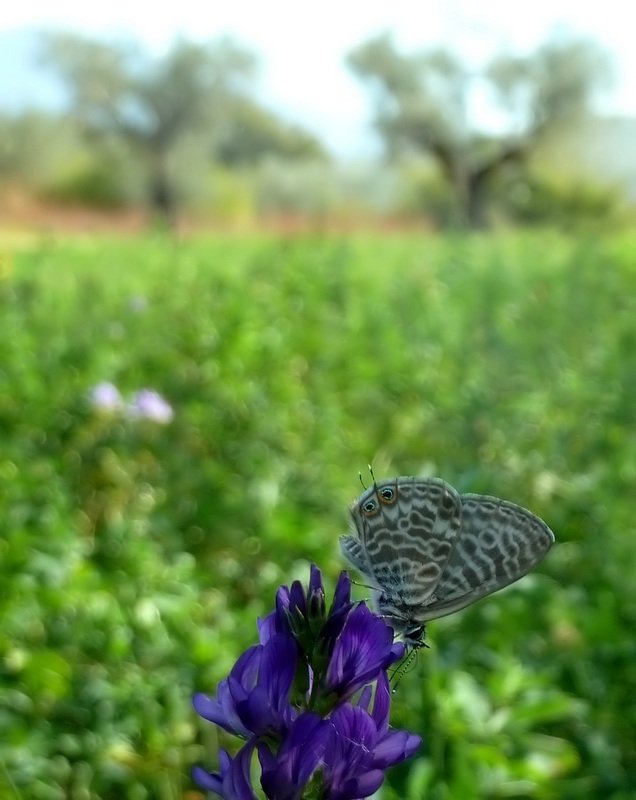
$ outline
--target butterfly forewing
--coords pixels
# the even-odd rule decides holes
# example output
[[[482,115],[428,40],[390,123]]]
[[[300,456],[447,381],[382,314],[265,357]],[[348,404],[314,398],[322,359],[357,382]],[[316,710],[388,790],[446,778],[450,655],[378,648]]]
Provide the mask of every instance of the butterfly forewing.
[[[398,605],[423,605],[435,590],[453,551],[453,543],[461,525],[461,501],[456,491],[440,479],[399,478],[376,483],[362,494],[351,510],[361,546],[359,551],[350,540],[356,537],[342,537],[341,544],[344,555],[370,579],[387,596],[396,600]]]

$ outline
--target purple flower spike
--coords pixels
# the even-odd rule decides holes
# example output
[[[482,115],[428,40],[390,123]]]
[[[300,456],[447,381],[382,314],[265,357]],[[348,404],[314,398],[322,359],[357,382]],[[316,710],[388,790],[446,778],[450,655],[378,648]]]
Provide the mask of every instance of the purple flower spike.
[[[384,621],[371,612],[365,605],[359,604],[347,617],[341,633],[336,640],[327,672],[325,690],[337,694],[340,698],[347,699],[367,683],[376,679],[380,673],[404,656],[404,645],[400,643],[393,643],[393,632]]]
[[[209,773],[197,766],[192,774],[200,786],[228,800],[251,800],[255,797],[250,780],[252,756],[256,748],[261,768],[261,786],[267,800],[303,800],[310,797],[326,800],[362,800],[375,792],[382,784],[386,769],[412,755],[421,742],[420,736],[389,728],[390,692],[386,669],[404,655],[404,643],[393,644],[393,630],[362,603],[352,604],[350,595],[351,583],[345,572],[340,575],[329,612],[320,570],[313,564],[306,591],[298,580],[277,590],[276,610],[258,622],[259,644],[250,648],[239,658],[228,677],[219,684],[216,699],[200,693],[192,700],[199,715],[246,741],[235,759],[220,751],[220,773]]]

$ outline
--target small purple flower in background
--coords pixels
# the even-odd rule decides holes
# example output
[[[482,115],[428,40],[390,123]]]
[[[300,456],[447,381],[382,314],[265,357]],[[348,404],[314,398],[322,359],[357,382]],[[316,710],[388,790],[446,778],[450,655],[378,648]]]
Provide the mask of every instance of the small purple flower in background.
[[[270,800],[304,800],[311,797],[326,800],[360,800],[376,792],[384,780],[385,770],[411,756],[421,743],[421,736],[389,728],[390,691],[386,669],[404,656],[404,644],[393,642],[393,630],[363,604],[350,601],[350,581],[345,571],[340,575],[331,606],[327,612],[321,571],[312,564],[307,592],[298,581],[277,590],[276,610],[258,623],[260,644],[251,647],[239,658],[229,676],[219,684],[216,699],[197,693],[193,699],[195,710],[203,717],[240,738],[245,743],[234,758],[222,749],[219,754],[220,773],[210,773],[197,765],[192,774],[198,785],[228,800],[251,800],[256,797],[251,781],[251,762],[256,751],[261,768],[261,789]]]
[[[113,413],[119,412],[126,415],[131,419],[145,419],[156,423],[165,424],[171,422],[174,416],[173,408],[159,393],[151,389],[143,389],[136,392],[129,403],[125,403],[121,394],[115,385],[110,382],[101,382],[91,389],[89,395],[90,402],[95,409],[102,412]]]
[[[90,391],[90,400],[93,407],[101,411],[112,413],[121,410],[124,404],[123,398],[115,385],[110,382],[102,382],[94,386]]]
[[[143,389],[135,393],[129,405],[129,411],[132,417],[142,418],[162,424],[167,424],[173,419],[174,413],[172,408],[168,402],[156,391],[149,389]]]

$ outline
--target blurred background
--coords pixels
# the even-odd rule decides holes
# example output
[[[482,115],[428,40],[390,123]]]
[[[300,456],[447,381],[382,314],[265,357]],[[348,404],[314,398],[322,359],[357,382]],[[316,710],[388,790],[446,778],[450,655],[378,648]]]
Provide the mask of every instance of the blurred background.
[[[146,9],[114,0],[101,7],[25,0],[0,14],[0,798],[202,799],[189,776],[194,762],[214,770],[224,736],[196,718],[189,702],[194,690],[213,694],[241,651],[256,641],[256,618],[272,609],[277,585],[308,577],[310,560],[319,563],[330,586],[343,567],[337,539],[348,527],[347,508],[360,491],[357,472],[372,463],[378,479],[403,474],[442,476],[459,490],[493,494],[524,505],[546,519],[558,542],[538,571],[492,598],[429,626],[429,644],[394,696],[393,723],[424,735],[422,751],[387,777],[382,799],[581,798],[636,799],[636,547],[634,519],[636,449],[636,52],[623,5],[611,0],[599,8],[561,0],[519,8],[498,1],[365,4],[356,0],[307,8],[287,0]]]

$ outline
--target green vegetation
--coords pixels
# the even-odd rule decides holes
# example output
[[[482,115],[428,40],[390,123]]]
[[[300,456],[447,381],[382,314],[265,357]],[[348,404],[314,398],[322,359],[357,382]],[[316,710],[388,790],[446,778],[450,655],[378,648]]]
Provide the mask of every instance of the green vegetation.
[[[0,798],[194,799],[189,769],[197,760],[213,768],[218,740],[212,726],[199,723],[189,703],[194,689],[212,693],[241,650],[256,640],[255,618],[271,609],[277,584],[306,576],[312,559],[332,582],[342,567],[337,540],[347,526],[346,508],[359,492],[357,472],[372,461],[377,476],[436,473],[463,491],[490,493],[524,504],[549,522],[559,542],[537,572],[493,598],[429,626],[429,645],[397,687],[393,722],[425,737],[422,753],[391,775],[383,799],[470,800],[499,797],[628,800],[636,783],[636,627],[634,515],[636,472],[636,239],[567,238],[547,231],[531,235],[325,239],[223,238],[179,242],[169,239],[46,242],[3,257],[1,274],[0,515]],[[171,403],[175,418],[166,424],[92,406],[90,389],[111,380],[126,399],[142,387],[154,388]]]

